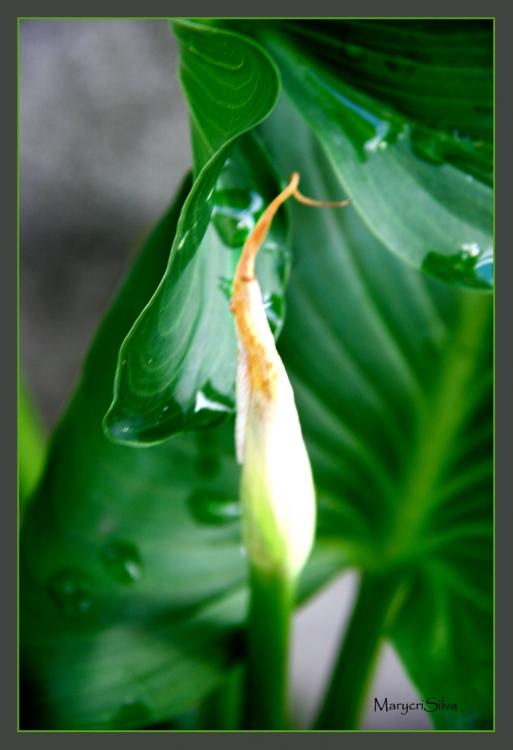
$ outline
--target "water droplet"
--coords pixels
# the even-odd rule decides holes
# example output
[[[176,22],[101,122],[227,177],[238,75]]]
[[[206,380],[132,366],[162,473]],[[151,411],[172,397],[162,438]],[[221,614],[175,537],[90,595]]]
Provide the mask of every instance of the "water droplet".
[[[236,249],[243,245],[247,237],[253,229],[259,217],[264,211],[264,199],[255,191],[236,188],[230,188],[216,191],[212,219],[218,233],[222,240],[228,247]]]
[[[285,304],[283,298],[275,294],[270,294],[263,297],[264,308],[269,325],[274,336],[276,337],[280,332],[284,322],[284,308]]]
[[[193,407],[186,416],[186,425],[188,429],[198,429],[204,427],[210,427],[220,423],[234,411],[234,403],[233,398],[220,393],[207,382],[203,387],[196,392],[195,401]]]
[[[431,129],[420,126],[413,128],[411,135],[412,149],[416,156],[429,163],[436,165],[450,163],[468,174],[467,179],[474,177],[487,184],[491,185],[493,180],[493,153],[491,145],[474,142],[468,137],[459,135],[458,131],[443,132],[448,126],[438,123],[436,129]],[[486,148],[481,148],[482,144]]]
[[[391,129],[389,122],[381,121],[376,128],[375,135],[364,143],[364,150],[369,155],[376,152],[378,149],[381,150],[385,149],[388,145],[385,139],[387,138]]]
[[[91,586],[89,577],[85,572],[78,568],[72,568],[70,567],[62,570],[52,576],[49,580],[47,585],[48,591],[63,613],[69,616],[73,616],[85,614],[91,607],[91,599],[90,592]]]
[[[116,403],[111,408],[104,421],[104,428],[114,440],[131,444],[138,443],[153,443],[166,439],[174,432],[181,432],[184,428],[184,411],[181,405],[165,392],[155,405],[153,411],[137,415]],[[164,406],[167,407],[164,416]]]
[[[493,286],[493,251],[491,247],[482,251],[476,243],[469,243],[462,246],[459,252],[448,256],[433,252],[428,253],[422,265],[423,270],[438,279],[448,283],[468,287],[491,290]]]
[[[232,279],[229,279],[225,277],[219,277],[218,287],[222,291],[226,298],[230,301],[233,294],[233,283]]]
[[[188,506],[192,516],[199,522],[206,525],[223,525],[231,523],[240,518],[240,504],[237,499],[229,497],[222,493],[208,489],[200,489],[191,494],[187,501]]]
[[[134,544],[122,541],[111,541],[103,546],[100,553],[100,558],[108,575],[119,583],[127,585],[135,582],[141,578],[143,571],[141,559],[138,549]]]
[[[204,410],[225,412],[226,413],[231,413],[233,409],[229,404],[225,403],[218,398],[219,394],[212,395],[208,395],[203,391],[201,390],[196,393],[196,397],[194,409],[194,413],[196,414]]]
[[[337,88],[325,79],[316,78],[316,83],[322,85],[327,91],[332,108],[341,110],[340,114],[344,122],[344,132],[353,145],[360,159],[365,161],[380,149],[378,145],[382,142],[392,146],[407,126],[404,119],[388,111],[384,113],[376,107],[372,107],[368,99],[354,95],[353,91],[344,87],[337,82]]]
[[[469,256],[474,257],[479,256],[480,254],[480,250],[479,246],[475,243],[469,243],[467,244],[463,244],[461,250],[462,248],[463,253],[468,253]]]
[[[130,729],[144,726],[151,723],[152,717],[152,713],[146,704],[139,700],[130,697],[125,699],[122,705],[110,722],[111,727],[117,729]]]

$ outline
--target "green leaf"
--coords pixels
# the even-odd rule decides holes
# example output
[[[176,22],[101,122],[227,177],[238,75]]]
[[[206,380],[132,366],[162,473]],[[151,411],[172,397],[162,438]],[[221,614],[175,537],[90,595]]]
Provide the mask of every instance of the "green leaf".
[[[294,265],[289,288],[287,317],[279,347],[292,384],[313,468],[319,503],[318,538],[327,545],[338,546],[350,566],[373,575],[402,575],[403,582],[394,603],[396,614],[386,627],[406,668],[424,698],[435,696],[458,705],[458,710],[432,713],[433,720],[439,728],[477,728],[491,719],[492,688],[492,299],[487,295],[444,285],[413,269],[388,252],[363,223],[354,208],[318,210],[292,206]],[[341,198],[338,175],[293,107],[284,99],[260,130],[283,175],[295,168],[303,175],[301,185],[306,194],[331,200]]]
[[[214,429],[177,435],[162,444],[144,449],[111,443],[102,433],[101,420],[110,399],[117,349],[161,278],[180,212],[190,186],[186,182],[176,202],[149,239],[99,331],[85,364],[83,380],[54,436],[43,481],[24,518],[20,547],[20,621],[23,727],[41,729],[135,728],[162,721],[191,709],[229,676],[238,649],[232,634],[244,621],[247,599],[246,564],[241,545],[238,496],[239,468],[235,462],[233,421]],[[303,586],[303,598],[340,568],[341,553],[328,547],[316,551]]]
[[[399,19],[351,20],[340,21],[284,21],[281,25],[297,44],[307,48],[341,75],[345,82],[378,100],[389,104],[413,121],[454,139],[457,145],[452,155],[466,160],[465,171],[473,165],[476,170],[481,163],[483,175],[492,173],[493,109],[493,21],[489,19],[449,19],[439,20]]]
[[[44,478],[24,518],[20,551],[20,612],[24,729],[136,729],[184,714],[188,723],[205,695],[227,682],[239,655],[233,638],[246,612],[246,565],[241,551],[237,500],[239,470],[235,463],[231,420],[213,429],[176,435],[164,443],[143,449],[111,443],[102,432],[101,421],[110,402],[118,348],[140,336],[131,366],[138,377],[127,381],[126,417],[140,440],[159,440],[184,425],[183,412],[159,431],[156,419],[175,396],[175,383],[154,412],[164,391],[151,391],[158,379],[146,379],[153,346],[158,347],[164,371],[179,372],[184,360],[199,374],[196,386],[230,365],[229,335],[197,295],[220,291],[216,247],[234,262],[239,229],[230,211],[249,213],[240,192],[253,190],[267,201],[279,184],[266,155],[269,150],[283,179],[296,169],[302,174],[301,191],[317,198],[341,199],[340,165],[330,137],[316,123],[320,146],[296,111],[285,101],[259,129],[265,148],[251,136],[221,160],[206,122],[195,114],[193,132],[197,179],[188,198],[189,183],[151,238],[100,330],[85,366],[83,380],[52,441]],[[279,347],[294,386],[300,417],[313,465],[319,503],[318,540],[301,582],[303,598],[347,565],[376,577],[398,576],[402,580],[386,630],[424,699],[433,696],[458,704],[458,710],[431,714],[439,728],[488,728],[491,714],[492,621],[491,296],[434,281],[389,253],[374,232],[370,204],[340,210],[293,206],[294,265],[287,298],[288,314]],[[188,37],[188,65],[203,65],[194,86],[211,74],[209,60],[246,46],[241,38],[183,22],[180,33]],[[280,296],[287,278],[286,225],[282,219],[258,277]],[[436,200],[425,199],[426,223],[437,223],[437,203],[467,223],[467,200],[435,180],[441,168],[426,164]],[[384,193],[390,213],[382,234],[407,232],[403,197],[398,176]],[[154,292],[170,283],[169,318],[160,318]],[[214,416],[228,417],[232,398],[219,401],[215,385],[202,397],[226,408]],[[177,247],[188,231],[196,234],[183,268]],[[200,197],[216,186],[215,213],[202,210]],[[198,57],[192,38],[223,43]],[[352,161],[351,181],[358,183],[374,156],[367,162]],[[286,65],[300,54],[281,38],[278,43]],[[178,323],[164,346],[160,323]],[[303,86],[288,69],[290,95]],[[309,120],[315,91],[305,97],[304,115]],[[250,41],[254,59],[268,60]],[[155,324],[143,329],[141,311]],[[339,129],[342,154],[349,138]],[[475,209],[477,224],[489,209]],[[201,330],[207,359],[195,336]],[[409,160],[402,173],[406,181],[412,168]]]
[[[46,437],[41,418],[31,396],[24,378],[20,378],[18,408],[18,459],[19,497],[20,509],[22,509],[35,488],[40,477],[44,464],[46,449]]]
[[[178,20],[172,26],[181,44],[180,77],[191,108],[196,169],[199,173],[182,211],[165,273],[155,293],[133,326],[121,348],[116,374],[114,399],[105,421],[106,433],[115,440],[129,444],[156,443],[184,429],[211,426],[220,422],[233,412],[236,344],[233,323],[227,300],[239,249],[262,208],[279,190],[271,177],[265,154],[248,138],[234,163],[229,157],[240,137],[269,115],[277,98],[279,83],[275,66],[262,48],[240,35]],[[282,318],[281,300],[286,274],[286,249],[283,245],[283,223],[268,241],[267,265],[275,267],[266,272],[267,283],[264,290],[272,316]],[[214,223],[208,225],[214,211]]]
[[[20,606],[21,670],[24,688],[22,725],[38,729],[130,728],[161,720],[191,707],[220,680],[229,664],[227,626],[243,617],[245,565],[241,554],[237,510],[238,472],[233,455],[233,425],[229,425],[220,432],[189,434],[145,450],[112,444],[102,433],[101,420],[109,402],[117,350],[132,323],[151,296],[165,268],[178,217],[190,186],[186,183],[176,202],[152,235],[100,330],[86,362],[82,383],[53,438],[44,478],[24,517],[20,547]]]
[[[331,46],[316,24],[288,25],[296,34],[275,31],[264,24],[259,34],[277,61],[286,91],[301,114],[319,138],[340,181],[365,222],[386,247],[412,265],[452,284],[490,290],[493,283],[491,145],[482,159],[482,151],[491,138],[490,130],[477,115],[475,133],[470,126],[471,114],[483,104],[490,105],[492,94],[490,61],[492,36],[473,25],[468,33],[457,37],[459,49],[466,50],[471,59],[462,63],[453,54],[438,63],[434,50],[450,46],[453,37],[428,30],[419,35],[400,32],[395,27],[360,24],[338,27],[351,39],[355,33],[361,44],[358,54],[331,31]],[[462,96],[466,104],[462,109],[446,106],[447,98],[459,102]],[[304,33],[313,44],[297,43]],[[405,66],[411,71],[406,78],[401,72]],[[437,121],[445,111],[449,120]],[[397,87],[397,76],[407,83]],[[485,134],[487,140],[471,141]],[[341,64],[334,68],[332,56]],[[439,98],[432,102],[436,90]],[[400,52],[393,46],[400,43]]]

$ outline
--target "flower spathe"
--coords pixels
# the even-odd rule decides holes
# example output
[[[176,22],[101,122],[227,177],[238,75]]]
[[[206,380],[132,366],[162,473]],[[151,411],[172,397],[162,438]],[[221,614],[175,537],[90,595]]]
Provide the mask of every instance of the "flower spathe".
[[[230,304],[235,320],[238,343],[236,394],[237,415],[236,422],[236,443],[237,459],[242,465],[240,496],[242,507],[243,539],[251,564],[264,571],[277,572],[292,580],[296,579],[310,554],[314,539],[316,513],[315,492],[310,464],[302,433],[291,384],[277,349],[266,317],[259,285],[254,273],[255,258],[278,208],[291,195],[310,205],[326,205],[304,198],[297,190],[299,176],[295,172],[288,187],[269,205],[245,243],[234,277],[233,295]]]

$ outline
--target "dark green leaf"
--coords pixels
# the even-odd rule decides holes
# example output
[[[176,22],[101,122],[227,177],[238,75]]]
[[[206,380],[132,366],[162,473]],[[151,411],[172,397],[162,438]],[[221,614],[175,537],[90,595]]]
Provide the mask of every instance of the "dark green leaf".
[[[387,90],[371,85],[388,69],[367,50],[361,54],[370,64],[355,63],[353,75],[347,75],[347,60],[336,68],[319,53],[319,42],[310,47],[297,44],[296,37],[264,27],[261,36],[278,63],[284,86],[298,110],[318,136],[342,184],[362,217],[374,233],[389,249],[410,263],[447,282],[489,290],[493,284],[492,245],[492,189],[480,179],[491,182],[491,170],[484,174],[480,155],[484,141],[471,143],[462,134],[449,133],[447,127],[427,122],[426,117],[416,120],[409,114],[415,100],[429,98],[426,86],[434,74],[428,64],[426,70],[413,59],[408,63],[419,75],[419,83],[410,92],[403,87],[394,97],[383,98],[393,84],[393,74],[387,73]],[[456,84],[469,100],[469,108],[481,102],[480,89],[458,67],[447,73],[448,84],[442,89],[437,106],[444,108],[443,95],[450,97]],[[480,64],[479,54],[471,70],[482,75],[480,81],[490,98],[492,93],[488,62]],[[369,44],[379,35],[373,25],[369,30]],[[336,42],[338,52],[344,60],[344,44]],[[410,43],[422,50],[422,43],[413,36]],[[474,39],[471,33],[465,37],[467,46],[471,48]],[[428,45],[432,40],[429,33],[422,37]]]
[[[179,20],[173,26],[181,44],[180,74],[193,116],[193,140],[198,176],[182,210],[166,271],[155,293],[135,323],[121,347],[116,375],[114,400],[105,420],[105,430],[113,439],[129,444],[156,443],[183,429],[211,426],[220,422],[232,413],[235,375],[235,339],[233,323],[227,300],[237,257],[236,253],[253,225],[258,212],[279,190],[269,175],[270,169],[265,156],[254,142],[247,139],[235,162],[228,159],[239,138],[267,116],[275,103],[279,84],[274,64],[259,46],[239,35]],[[269,281],[265,288],[270,310],[278,327],[282,313],[281,296],[286,274],[286,257],[281,224],[267,244],[267,265],[276,269],[265,274]],[[208,225],[214,211],[214,226]]]
[[[400,20],[375,20],[314,21],[285,21],[281,24],[297,43],[308,47],[317,57],[330,64],[347,83],[390,105],[415,122],[454,137],[455,130],[459,138],[467,143],[471,159],[477,161],[483,158],[483,147],[487,156],[489,173],[492,169],[491,150],[493,131],[493,24],[492,19]]]
[[[233,631],[244,621],[247,600],[245,559],[241,545],[238,502],[239,468],[235,461],[233,420],[217,429],[181,434],[158,446],[142,448],[113,444],[102,433],[101,420],[109,402],[118,349],[132,323],[151,296],[162,274],[188,184],[176,203],[149,240],[101,328],[86,362],[83,380],[53,439],[43,482],[24,519],[20,548],[22,727],[37,729],[137,728],[159,722],[191,709],[227,676],[239,650],[232,648]],[[328,546],[317,548],[303,586],[302,597],[313,591],[339,569],[344,555]]]
[[[22,673],[25,690],[22,723],[31,728],[128,728],[161,720],[191,707],[219,681],[227,664],[227,625],[243,617],[245,568],[241,553],[237,518],[220,527],[209,515],[212,492],[232,502],[238,491],[238,472],[233,455],[233,436],[230,427],[219,433],[189,434],[147,450],[115,445],[104,438],[100,422],[109,402],[118,346],[158,283],[166,263],[181,206],[187,194],[188,184],[176,204],[150,238],[112,310],[104,321],[86,363],[83,380],[54,437],[44,479],[23,520],[20,561]],[[201,504],[200,492],[206,497],[203,518],[189,508],[192,496],[196,511]]]

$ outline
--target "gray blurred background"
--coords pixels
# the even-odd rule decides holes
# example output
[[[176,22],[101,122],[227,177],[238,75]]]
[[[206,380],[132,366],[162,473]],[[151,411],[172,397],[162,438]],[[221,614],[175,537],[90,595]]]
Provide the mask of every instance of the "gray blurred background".
[[[20,362],[48,430],[52,430],[80,375],[81,363],[97,326],[142,239],[167,206],[191,162],[187,107],[176,76],[177,46],[165,20],[23,20],[20,28]],[[357,575],[349,572],[330,585],[297,615],[294,627],[292,667],[294,716],[304,727],[313,717],[348,618],[357,583]],[[416,702],[418,698],[390,646],[384,645],[370,693],[363,726],[369,729],[431,729],[430,721],[423,711],[375,713],[374,698],[391,702]]]

